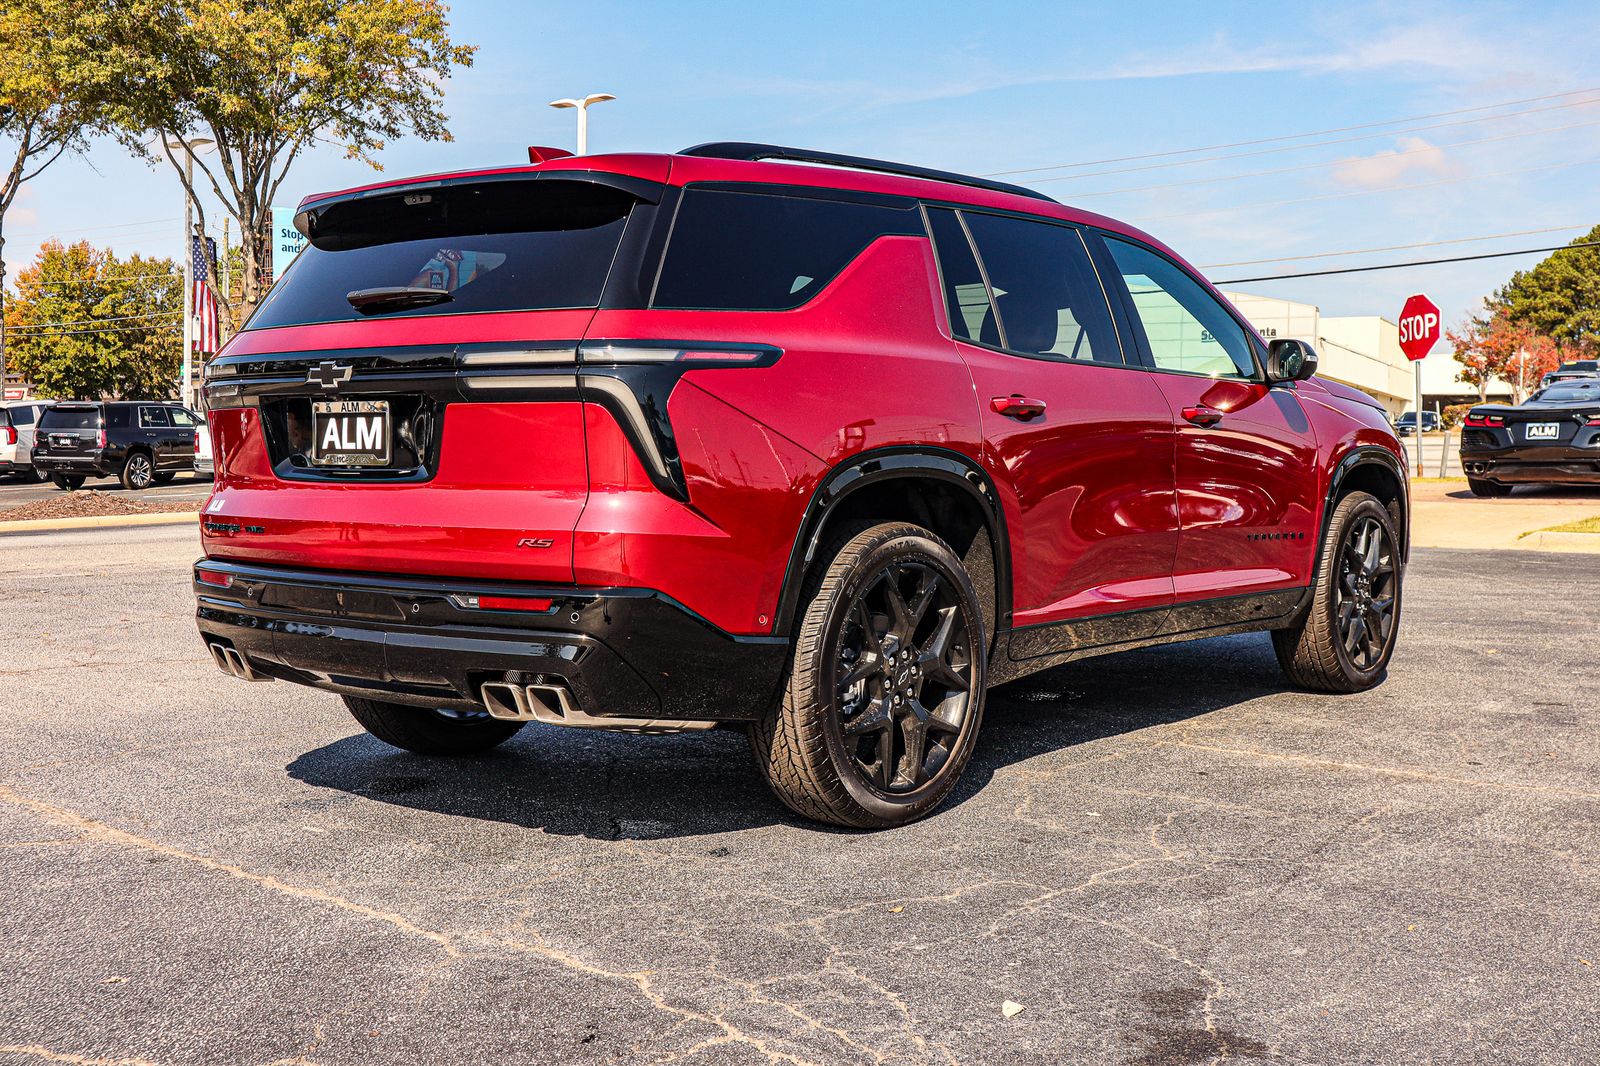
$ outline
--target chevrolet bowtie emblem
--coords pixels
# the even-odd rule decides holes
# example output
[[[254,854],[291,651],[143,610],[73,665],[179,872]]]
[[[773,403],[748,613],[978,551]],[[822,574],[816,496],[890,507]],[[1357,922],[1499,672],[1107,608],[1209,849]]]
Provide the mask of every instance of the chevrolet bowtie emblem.
[[[310,369],[306,379],[308,383],[315,383],[328,390],[336,390],[341,384],[350,382],[353,372],[353,367],[349,365],[341,365],[331,361],[322,361]]]

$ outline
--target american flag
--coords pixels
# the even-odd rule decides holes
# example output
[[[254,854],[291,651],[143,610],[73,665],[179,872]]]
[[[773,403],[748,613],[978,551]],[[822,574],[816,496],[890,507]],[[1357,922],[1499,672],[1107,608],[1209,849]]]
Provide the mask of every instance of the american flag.
[[[215,353],[220,346],[218,312],[218,305],[206,280],[215,262],[216,245],[213,239],[196,236],[192,238],[191,255],[191,279],[195,350],[202,353]]]

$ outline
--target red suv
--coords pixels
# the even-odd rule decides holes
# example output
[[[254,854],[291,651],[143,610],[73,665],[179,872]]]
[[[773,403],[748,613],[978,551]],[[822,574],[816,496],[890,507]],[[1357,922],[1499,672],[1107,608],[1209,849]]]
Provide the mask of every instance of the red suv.
[[[1293,683],[1340,693],[1376,684],[1393,652],[1408,534],[1404,458],[1380,406],[1358,391],[1312,378],[1316,354],[1302,341],[1263,342],[1227,301],[1164,245],[1130,227],[1007,184],[886,162],[754,144],[718,143],[670,155],[570,156],[530,149],[535,164],[390,182],[306,199],[295,220],[310,244],[207,371],[217,485],[201,517],[205,557],[194,569],[199,628],[219,667],[246,680],[280,679],[336,692],[372,735],[418,753],[465,754],[503,742],[529,721],[640,732],[742,727],[774,792],[801,815],[856,827],[890,826],[927,814],[948,795],[974,750],[987,687],[1087,655],[1203,636],[1266,629]]]

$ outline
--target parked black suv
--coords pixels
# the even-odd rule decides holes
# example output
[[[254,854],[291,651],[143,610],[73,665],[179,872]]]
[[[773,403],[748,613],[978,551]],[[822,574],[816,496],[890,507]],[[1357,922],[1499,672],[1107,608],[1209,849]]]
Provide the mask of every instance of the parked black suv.
[[[143,489],[172,480],[178,471],[192,469],[198,417],[178,404],[160,402],[122,401],[118,402],[67,402],[56,404],[42,415],[32,457],[33,467],[64,490],[75,490],[89,477],[116,477],[127,489]]]

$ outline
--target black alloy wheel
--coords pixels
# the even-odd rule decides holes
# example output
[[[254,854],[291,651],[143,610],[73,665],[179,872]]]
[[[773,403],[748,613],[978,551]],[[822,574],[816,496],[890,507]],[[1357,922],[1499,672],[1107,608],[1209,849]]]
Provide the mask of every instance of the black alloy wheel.
[[[898,560],[872,576],[855,597],[840,632],[831,664],[835,714],[829,718],[862,781],[885,793],[906,793],[921,787],[940,774],[962,734],[972,702],[972,666],[968,628],[956,590],[925,562]]]
[[[1403,599],[1404,565],[1395,515],[1371,494],[1355,491],[1340,500],[1332,513],[1317,560],[1316,580],[1308,608],[1293,625],[1273,631],[1273,643],[1280,665],[1293,683],[1306,689],[1346,694],[1370,688],[1383,679],[1395,647]]]
[[[1336,591],[1340,645],[1357,670],[1370,671],[1384,656],[1393,635],[1395,616],[1397,575],[1394,545],[1387,528],[1373,516],[1363,516],[1350,524],[1342,542],[1338,587]]]
[[[856,531],[846,530],[818,555],[823,565],[813,574],[795,634],[791,667],[781,702],[750,728],[750,737],[758,768],[779,798],[793,810],[811,819],[858,828],[880,828],[904,824],[929,814],[949,796],[971,756],[981,722],[986,675],[985,617],[962,558],[929,530],[903,523],[885,523]]]

